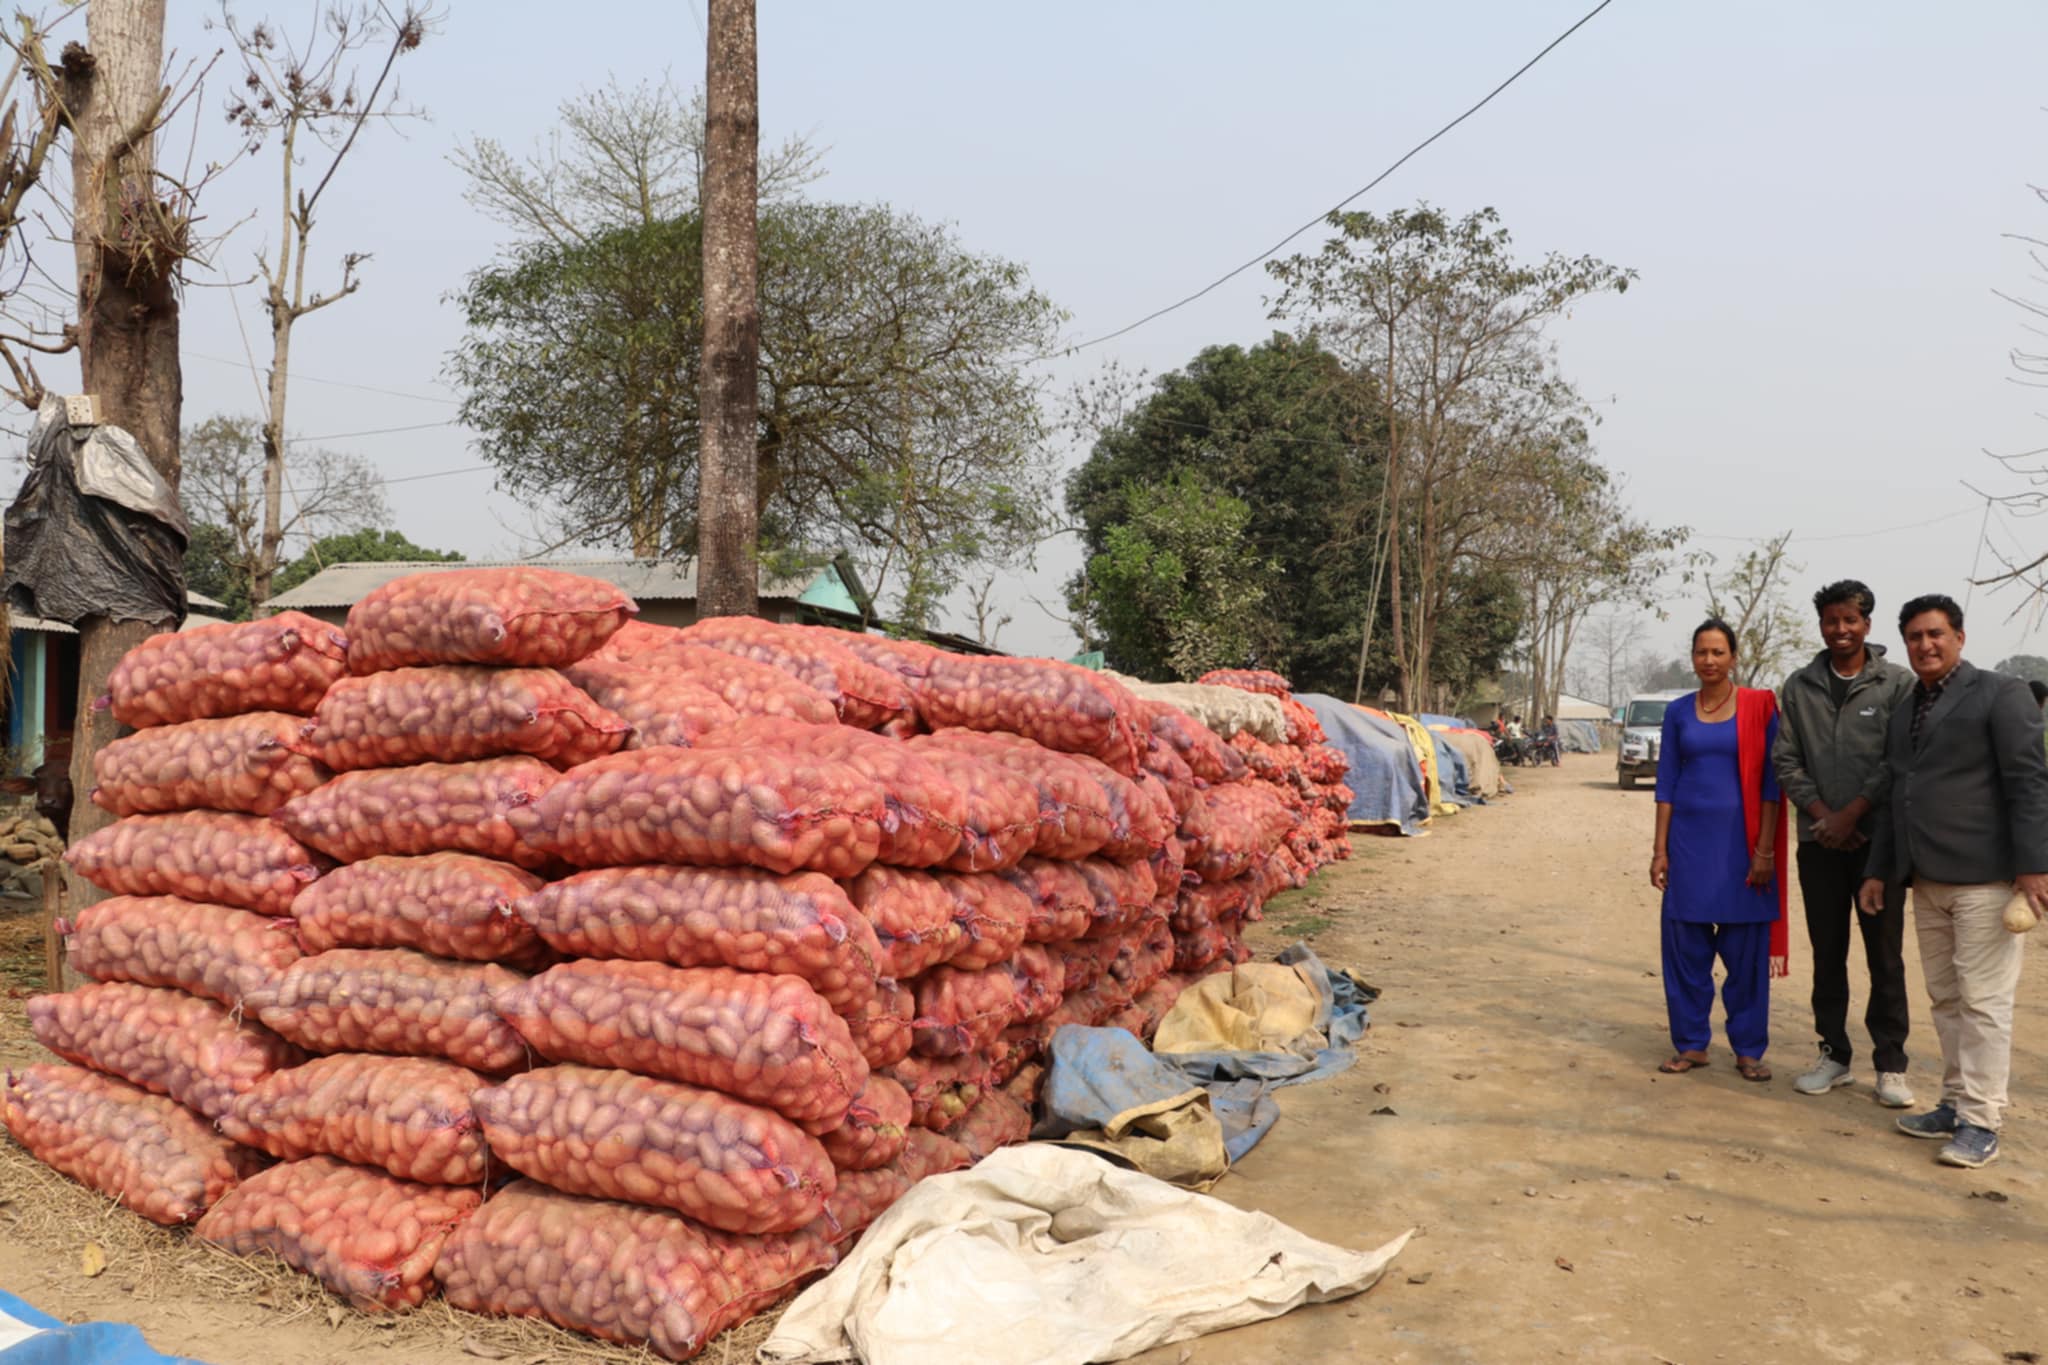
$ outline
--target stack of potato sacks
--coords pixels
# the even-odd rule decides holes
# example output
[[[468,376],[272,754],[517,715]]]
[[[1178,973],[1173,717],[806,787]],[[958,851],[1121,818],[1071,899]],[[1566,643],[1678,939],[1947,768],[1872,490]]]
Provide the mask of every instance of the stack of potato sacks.
[[[367,1309],[417,1304],[437,1283],[457,1307],[529,1315],[680,1358],[835,1262],[839,1250],[924,1175],[957,1168],[1028,1134],[1042,1052],[1061,1023],[1122,1026],[1147,1037],[1187,980],[1242,959],[1241,924],[1286,877],[1298,811],[1212,732],[1095,674],[1059,663],[970,657],[843,632],[727,617],[678,630],[629,623],[633,605],[610,585],[539,569],[433,571],[392,582],[357,604],[341,637],[302,617],[158,637],[124,661],[113,691],[122,719],[152,726],[108,749],[97,799],[128,818],[72,851],[80,872],[129,898],[91,907],[72,929],[73,961],[106,984],[32,1002],[38,1036],[63,1056],[110,1074],[40,1067],[8,1099],[7,1126],[53,1166],[176,1222],[237,1251],[273,1250]],[[243,658],[282,650],[275,679]],[[162,1152],[184,1162],[174,1198]]]
[[[1243,730],[1231,735],[1228,742],[1245,758],[1254,780],[1266,786],[1294,816],[1291,825],[1265,871],[1277,887],[1301,887],[1321,866],[1351,857],[1347,814],[1355,794],[1344,781],[1351,765],[1341,750],[1327,743],[1327,736],[1312,710],[1294,697],[1287,679],[1266,670],[1214,670],[1197,680],[1203,684],[1232,687],[1277,698],[1286,719],[1286,742],[1272,745]]]

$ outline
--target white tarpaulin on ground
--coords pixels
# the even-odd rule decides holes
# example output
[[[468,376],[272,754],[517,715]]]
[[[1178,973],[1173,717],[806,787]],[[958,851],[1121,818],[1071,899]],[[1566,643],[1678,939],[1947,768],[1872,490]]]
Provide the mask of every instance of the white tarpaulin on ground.
[[[1408,1232],[1372,1252],[1356,1252],[1308,1238],[1265,1214],[1249,1212],[1117,1166],[1089,1153],[1038,1142],[1000,1150],[971,1169],[921,1181],[872,1226],[836,1270],[795,1299],[758,1355],[771,1365],[858,1360],[866,1365],[1072,1365],[1121,1360],[1155,1346],[1278,1316],[1299,1306],[1346,1297],[1372,1286],[1406,1243]]]

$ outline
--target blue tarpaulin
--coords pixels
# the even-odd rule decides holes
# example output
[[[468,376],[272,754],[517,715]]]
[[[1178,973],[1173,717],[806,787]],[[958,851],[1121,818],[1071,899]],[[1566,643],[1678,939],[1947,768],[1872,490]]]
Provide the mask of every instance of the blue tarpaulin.
[[[1483,803],[1483,797],[1476,790],[1466,757],[1441,734],[1431,728],[1430,733],[1437,757],[1442,799],[1464,807]]]
[[[1347,818],[1354,823],[1398,825],[1404,833],[1415,834],[1431,814],[1425,781],[1408,734],[1399,724],[1367,713],[1324,694],[1300,693],[1295,698],[1312,709],[1330,744],[1343,752],[1352,765],[1345,781],[1355,793]]]
[[[166,1356],[151,1349],[138,1329],[128,1324],[97,1322],[69,1325],[0,1290],[0,1365],[202,1365],[191,1358]]]

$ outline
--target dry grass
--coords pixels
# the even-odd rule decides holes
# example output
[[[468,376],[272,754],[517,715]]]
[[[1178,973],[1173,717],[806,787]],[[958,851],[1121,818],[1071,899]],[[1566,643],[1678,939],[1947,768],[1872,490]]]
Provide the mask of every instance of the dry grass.
[[[45,977],[44,924],[40,903],[11,901],[0,902],[0,997],[38,992],[44,989]]]

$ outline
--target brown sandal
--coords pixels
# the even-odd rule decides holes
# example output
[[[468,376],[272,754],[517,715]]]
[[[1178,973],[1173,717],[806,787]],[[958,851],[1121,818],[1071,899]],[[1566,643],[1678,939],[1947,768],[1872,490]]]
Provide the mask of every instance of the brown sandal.
[[[1772,1070],[1760,1059],[1738,1058],[1735,1065],[1738,1075],[1745,1081],[1756,1083],[1768,1082],[1773,1079]]]
[[[1694,1070],[1706,1068],[1711,1064],[1706,1056],[1693,1057],[1682,1054],[1676,1054],[1657,1068],[1659,1073],[1670,1075],[1684,1075]]]

